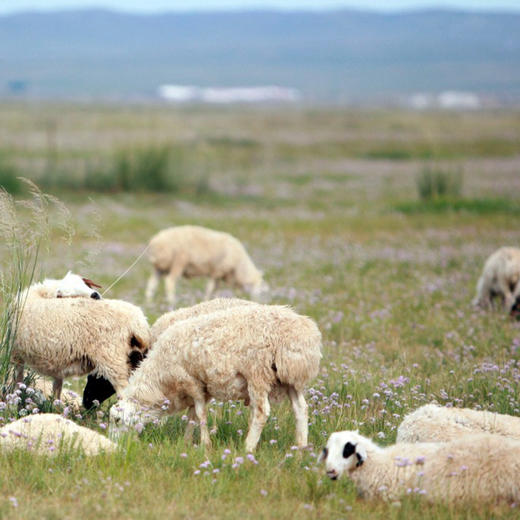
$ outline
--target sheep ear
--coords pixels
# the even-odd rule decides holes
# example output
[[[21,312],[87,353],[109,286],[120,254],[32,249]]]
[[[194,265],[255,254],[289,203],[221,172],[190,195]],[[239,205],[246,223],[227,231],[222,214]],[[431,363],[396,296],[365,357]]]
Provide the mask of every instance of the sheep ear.
[[[86,278],[82,278],[83,282],[90,288],[92,289],[95,288],[101,288],[103,287],[95,283],[91,280]]]

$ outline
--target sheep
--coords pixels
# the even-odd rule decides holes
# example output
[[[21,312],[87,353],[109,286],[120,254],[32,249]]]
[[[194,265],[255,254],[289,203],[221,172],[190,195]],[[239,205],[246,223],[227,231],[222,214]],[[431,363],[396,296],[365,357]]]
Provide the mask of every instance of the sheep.
[[[514,309],[520,300],[520,249],[512,247],[502,247],[496,251],[489,257],[485,263],[483,271],[477,285],[477,293],[473,302],[475,306],[479,306],[483,308],[489,308],[494,298],[498,297],[503,301],[504,310],[508,313],[516,313]]]
[[[43,378],[37,377],[29,386],[35,391],[38,403],[48,400],[53,394],[53,385],[52,381]],[[72,409],[79,411],[81,407],[82,403],[80,396],[75,392],[69,389],[64,389],[62,393],[61,399],[64,405],[72,407]]]
[[[42,282],[32,284],[30,287],[23,292],[20,301],[24,302],[27,297],[38,296],[42,298],[56,298],[79,297],[89,297],[95,299],[101,299],[101,294],[93,288],[99,288],[101,287],[88,279],[75,274],[69,271],[63,279],[46,279]]]
[[[124,301],[107,299],[94,301],[90,298],[41,298],[36,291],[28,291],[21,313],[16,324],[11,360],[17,367],[16,381],[22,381],[24,364],[26,364],[42,375],[54,378],[53,393],[56,398],[60,398],[63,379],[70,376],[93,373],[107,378],[118,392],[127,384],[130,373],[145,356],[150,344],[150,332],[148,323],[140,308]]]
[[[394,500],[407,493],[418,493],[431,502],[468,502],[475,501],[491,503],[503,502],[510,503],[520,502],[520,484],[518,477],[520,470],[520,441],[490,434],[467,435],[445,443],[399,443],[383,449],[353,430],[332,433],[320,458],[325,461],[326,473],[333,481],[345,474],[354,482],[363,498],[378,498]]]
[[[206,421],[206,403],[212,398],[219,400],[243,400],[251,406],[249,431],[245,443],[246,450],[251,453],[255,448],[270,411],[269,397],[276,399],[289,396],[296,419],[296,442],[299,447],[307,446],[308,430],[308,418],[304,390],[309,381],[317,375],[321,356],[321,334],[315,323],[309,318],[298,315],[292,309],[281,306],[253,305],[224,310],[178,322],[163,332],[140,367],[131,377],[128,385],[121,393],[122,399],[110,409],[110,433],[116,438],[127,427],[143,421],[147,421],[188,408],[190,419],[197,418],[200,424],[202,444],[209,446],[210,442]],[[193,421],[190,421],[186,433],[186,440],[191,439]]]
[[[164,331],[173,324],[179,321],[222,310],[230,309],[236,307],[243,306],[260,305],[250,301],[236,298],[216,298],[216,299],[200,303],[190,307],[181,308],[164,314],[157,319],[151,328],[151,344],[153,345]]]
[[[167,300],[170,306],[174,307],[176,280],[182,276],[186,278],[199,277],[209,277],[204,300],[210,299],[219,282],[224,281],[243,288],[255,299],[268,290],[268,286],[263,280],[263,273],[256,268],[244,247],[237,239],[229,234],[197,226],[179,226],[163,230],[153,236],[148,245],[148,255],[153,267],[146,289],[146,297],[148,304],[152,301],[161,277],[164,277]]]
[[[468,409],[442,407],[434,404],[429,404],[419,408],[406,416],[398,428],[397,437],[397,442],[421,442],[448,441],[457,439],[462,435],[474,433],[490,433],[520,440],[520,418],[491,412]]]
[[[29,449],[37,453],[51,455],[58,453],[61,445],[68,447],[82,450],[86,455],[93,456],[103,452],[110,453],[116,451],[117,445],[106,437],[88,428],[80,426],[58,414],[45,413],[33,415],[17,420],[0,428],[0,451],[10,451],[16,449]]]
[[[174,323],[179,321],[220,310],[229,309],[237,306],[248,305],[255,305],[255,303],[247,300],[228,298],[219,298],[188,307],[166,313],[159,317],[150,329],[151,335],[151,346],[155,343],[162,332]],[[86,409],[91,408],[94,404],[95,400],[101,403],[115,393],[115,389],[109,381],[102,377],[94,375],[89,375],[87,379],[87,383],[84,389],[83,398],[83,404]]]

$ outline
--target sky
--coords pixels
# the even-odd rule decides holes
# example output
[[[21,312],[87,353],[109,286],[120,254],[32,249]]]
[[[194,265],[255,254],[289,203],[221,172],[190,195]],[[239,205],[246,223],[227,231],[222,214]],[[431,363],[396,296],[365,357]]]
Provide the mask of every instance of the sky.
[[[75,9],[89,7],[97,7],[121,10],[133,12],[142,12],[230,9],[272,8],[285,9],[311,9],[354,8],[371,9],[387,11],[433,7],[444,7],[461,8],[471,10],[511,10],[520,11],[520,0],[0,0],[0,14],[31,10]]]

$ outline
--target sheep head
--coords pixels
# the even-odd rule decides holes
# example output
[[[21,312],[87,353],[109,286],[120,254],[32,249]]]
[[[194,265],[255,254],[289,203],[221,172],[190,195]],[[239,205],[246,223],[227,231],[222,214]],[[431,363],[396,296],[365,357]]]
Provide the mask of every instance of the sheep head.
[[[365,461],[367,457],[367,447],[372,444],[370,440],[363,437],[356,431],[339,431],[331,434],[327,443],[320,456],[319,461],[324,461],[327,475],[334,480],[346,473],[350,473],[360,467]]]

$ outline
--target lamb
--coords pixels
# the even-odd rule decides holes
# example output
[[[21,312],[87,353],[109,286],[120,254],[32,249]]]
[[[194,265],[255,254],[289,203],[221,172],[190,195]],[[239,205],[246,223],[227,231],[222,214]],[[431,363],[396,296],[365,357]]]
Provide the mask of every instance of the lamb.
[[[148,248],[149,259],[153,266],[153,270],[146,289],[146,299],[150,304],[155,293],[161,277],[164,277],[167,300],[173,308],[175,301],[175,289],[177,279],[182,276],[186,278],[199,277],[209,277],[205,293],[205,300],[209,299],[221,280],[243,288],[255,299],[268,289],[267,285],[263,280],[263,274],[255,266],[240,241],[229,234],[197,226],[179,226],[163,230],[151,238]]]
[[[493,298],[498,297],[502,300],[504,308],[507,313],[511,313],[520,300],[520,249],[512,247],[502,247],[496,251],[489,257],[485,263],[483,271],[477,285],[477,293],[473,303],[477,306],[484,308],[490,308]]]
[[[17,382],[23,379],[24,363],[42,375],[54,378],[53,391],[55,397],[60,398],[63,379],[70,376],[92,374],[103,376],[110,381],[116,391],[120,391],[127,383],[131,372],[145,356],[150,344],[150,332],[148,323],[141,309],[129,303],[118,300],[94,300],[90,298],[49,298],[41,297],[38,291],[28,290],[16,328],[16,332],[10,360],[17,366]]]
[[[342,431],[331,434],[320,458],[325,461],[327,475],[334,480],[346,473],[363,497],[394,500],[408,493],[422,494],[430,502],[447,502],[517,503],[520,499],[520,483],[518,479],[520,468],[520,441],[490,434],[470,435],[444,443],[400,443],[384,448],[379,447],[370,440],[352,431]]]
[[[442,407],[434,404],[428,404],[407,415],[399,426],[397,434],[397,442],[421,442],[448,441],[457,439],[464,435],[474,433],[490,433],[520,440],[520,418],[491,412],[468,409]]]
[[[200,303],[190,307],[181,308],[164,314],[158,318],[151,328],[151,341],[153,345],[160,335],[170,326],[179,321],[222,310],[230,309],[235,307],[257,305],[256,303],[246,300],[235,298],[216,298],[216,299]]]
[[[117,445],[106,437],[88,428],[80,426],[58,414],[45,413],[33,415],[20,419],[0,428],[0,451],[10,451],[16,449],[27,449],[40,454],[53,455],[59,452],[60,446],[82,450],[86,455],[94,456],[103,452],[110,453],[116,451]]]
[[[307,446],[308,430],[308,418],[304,390],[310,380],[317,375],[321,356],[321,332],[311,319],[296,314],[292,309],[281,306],[253,305],[224,310],[178,322],[163,332],[140,367],[132,376],[127,387],[121,393],[122,399],[110,409],[110,433],[117,438],[126,427],[189,408],[190,419],[196,417],[200,424],[202,444],[209,446],[210,442],[206,421],[206,403],[212,398],[219,400],[244,400],[246,404],[251,404],[250,425],[245,444],[248,453],[255,449],[270,411],[269,397],[276,399],[288,396],[291,401],[296,420],[296,442],[299,447]],[[193,420],[189,422],[185,437],[191,440]]]

